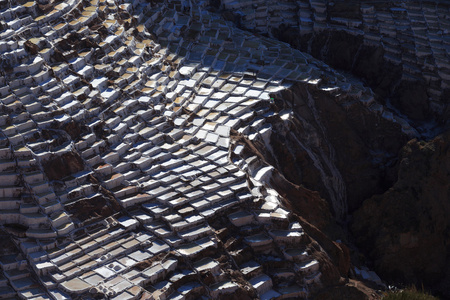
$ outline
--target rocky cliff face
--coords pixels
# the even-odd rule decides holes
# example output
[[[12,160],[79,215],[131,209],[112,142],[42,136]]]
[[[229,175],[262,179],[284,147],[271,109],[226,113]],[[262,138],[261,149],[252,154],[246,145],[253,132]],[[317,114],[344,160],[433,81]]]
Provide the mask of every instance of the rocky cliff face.
[[[382,194],[374,196],[364,202],[361,208],[355,212],[352,227],[359,245],[365,250],[373,261],[376,269],[386,279],[398,282],[423,283],[439,290],[449,297],[449,275],[450,251],[449,237],[450,222],[448,217],[450,212],[450,134],[446,133],[428,142],[412,140],[401,151],[399,165],[398,179],[392,188]]]
[[[288,178],[294,182],[301,183],[311,189],[319,191],[324,198],[330,199],[330,187],[335,192],[334,199],[340,199],[347,214],[361,205],[361,200],[375,193],[380,193],[391,185],[392,177],[391,168],[397,152],[408,139],[408,135],[403,132],[400,124],[372,111],[363,104],[357,101],[350,96],[335,95],[316,89],[308,89],[298,84],[288,92],[282,94],[280,98],[284,100],[285,105],[292,105],[293,119],[288,125],[288,130],[277,130],[273,136],[272,145],[276,145],[277,140],[286,141],[287,148],[280,145],[275,153],[284,162],[279,165],[280,170],[285,170]],[[290,157],[294,157],[295,164],[285,161]]]
[[[298,84],[276,97],[274,108],[280,114],[268,119],[273,129],[269,140],[261,139],[255,142],[268,161],[290,181],[319,192],[320,196],[330,201],[333,212],[342,218],[360,206],[362,200],[376,193],[381,193],[391,186],[395,178],[395,158],[399,150],[408,139],[401,125],[374,112],[351,97],[334,95],[319,89]]]
[[[422,283],[446,295],[447,285],[448,224],[445,220],[449,196],[448,179],[449,72],[448,31],[449,4],[429,1],[399,2],[383,1],[377,3],[313,1],[284,2],[278,6],[272,1],[224,1],[220,3],[229,19],[248,29],[275,37],[350,75],[358,78],[371,88],[373,99],[359,101],[299,85],[281,93],[276,102],[277,111],[288,110],[293,117],[287,121],[272,120],[271,147],[265,147],[265,157],[291,182],[316,192],[327,200],[333,212],[341,221],[355,212],[351,227],[358,244],[385,280],[391,283]],[[416,136],[430,141],[410,140],[415,134],[406,134],[401,122],[391,122],[400,116],[416,129]],[[383,105],[383,113],[375,113],[373,103]],[[332,233],[326,227],[315,224],[331,237]],[[295,208],[295,198],[289,200]],[[321,211],[327,208],[317,205]],[[433,140],[437,133],[443,134]]]

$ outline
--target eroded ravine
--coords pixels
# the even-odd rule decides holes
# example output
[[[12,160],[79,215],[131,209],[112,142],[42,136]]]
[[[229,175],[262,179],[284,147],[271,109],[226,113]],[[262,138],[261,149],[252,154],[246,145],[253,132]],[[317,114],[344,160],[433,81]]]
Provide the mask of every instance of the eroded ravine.
[[[442,268],[448,264],[447,251],[448,237],[442,237],[440,215],[430,206],[425,204],[424,211],[416,214],[429,216],[433,221],[415,215],[411,210],[418,203],[432,203],[447,211],[448,186],[444,180],[434,180],[442,177],[441,170],[431,167],[440,160],[445,174],[446,159],[441,155],[446,152],[449,121],[449,79],[448,24],[449,4],[439,1],[408,1],[351,2],[308,1],[286,2],[278,6],[272,1],[221,1],[220,8],[228,14],[238,7],[235,16],[241,26],[249,30],[278,38],[340,70],[345,70],[365,82],[373,91],[372,97],[385,106],[382,116],[395,121],[398,116],[414,128],[407,136],[400,134],[397,127],[381,122],[379,118],[357,109],[351,101],[344,104],[345,113],[341,113],[313,93],[317,111],[310,110],[311,105],[304,102],[310,95],[296,88],[286,97],[290,103],[297,103],[304,109],[293,115],[299,120],[290,136],[295,136],[288,151],[279,146],[278,168],[291,181],[317,191],[332,204],[336,202],[330,190],[337,190],[325,177],[331,178],[329,161],[342,176],[347,194],[346,201],[350,212],[356,211],[357,219],[351,222],[357,242],[377,267],[377,271],[383,274],[394,284],[408,282],[415,284],[427,282],[427,287],[447,298],[448,276]],[[427,148],[432,148],[428,154],[432,157],[429,172],[420,167]],[[416,158],[418,170],[408,169],[408,177],[403,170],[410,163],[410,157]],[[405,183],[405,176],[412,181],[423,176],[423,182],[414,187]],[[420,247],[431,244],[436,251],[430,256]],[[434,196],[430,196],[427,186],[429,181],[436,182]],[[425,239],[423,231],[430,226],[429,239]],[[312,134],[305,122],[316,128],[316,134]],[[370,227],[374,236],[368,239],[365,233]],[[363,100],[370,107],[374,101],[370,97]],[[412,226],[405,220],[416,220],[420,225]],[[417,137],[426,141],[407,141],[412,137]],[[417,265],[406,264],[404,260],[417,261]],[[320,152],[333,159],[324,161]],[[399,230],[397,217],[405,226]],[[358,80],[348,79],[349,84],[358,84]],[[323,151],[314,148],[321,141]],[[394,214],[387,213],[388,209],[396,210]],[[295,104],[288,106],[295,111]],[[298,96],[294,102],[292,94]],[[409,197],[412,188],[414,196]],[[385,212],[378,215],[378,209]]]

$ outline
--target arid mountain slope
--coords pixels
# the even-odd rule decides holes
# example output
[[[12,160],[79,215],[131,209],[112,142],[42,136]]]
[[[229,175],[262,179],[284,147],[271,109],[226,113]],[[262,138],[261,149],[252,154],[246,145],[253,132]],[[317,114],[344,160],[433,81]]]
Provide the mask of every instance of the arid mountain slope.
[[[359,245],[367,252],[374,263],[375,269],[382,277],[395,282],[422,284],[440,291],[444,296],[449,297],[450,243],[450,134],[446,133],[428,142],[412,140],[402,149],[400,156],[398,178],[393,187],[383,194],[374,196],[364,202],[361,208],[355,212],[352,228]]]

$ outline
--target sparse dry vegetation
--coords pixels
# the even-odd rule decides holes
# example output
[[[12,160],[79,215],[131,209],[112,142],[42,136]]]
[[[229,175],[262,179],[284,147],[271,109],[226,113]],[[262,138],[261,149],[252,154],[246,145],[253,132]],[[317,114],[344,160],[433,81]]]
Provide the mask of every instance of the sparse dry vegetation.
[[[438,300],[440,299],[436,297],[431,295],[425,291],[423,290],[418,290],[415,286],[411,286],[413,287],[410,287],[400,291],[390,292],[382,299],[385,300]]]

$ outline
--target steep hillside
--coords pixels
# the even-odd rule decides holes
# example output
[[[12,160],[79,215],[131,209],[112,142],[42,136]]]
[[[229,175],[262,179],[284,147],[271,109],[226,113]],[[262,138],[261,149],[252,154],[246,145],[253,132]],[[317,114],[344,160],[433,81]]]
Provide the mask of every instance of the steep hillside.
[[[410,282],[425,285],[439,291],[446,297],[450,297],[449,291],[450,249],[449,237],[450,189],[450,135],[447,133],[427,142],[412,140],[402,149],[400,156],[398,178],[392,188],[382,194],[374,196],[364,202],[361,208],[355,212],[352,227],[359,245],[366,250],[370,257],[374,262],[375,269],[386,279],[398,282]]]
[[[327,144],[326,132],[311,97],[306,98],[308,111],[298,111],[285,94],[299,87],[304,95],[317,93],[335,109],[355,106],[393,125],[400,135],[415,135],[414,130],[401,118],[395,118],[376,102],[365,87],[348,83],[346,78],[319,61],[275,39],[264,37],[239,29],[208,9],[205,1],[72,1],[38,2],[0,1],[0,49],[1,53],[0,122],[0,226],[8,241],[0,255],[0,297],[71,299],[98,298],[121,299],[150,299],[311,298],[331,288],[358,294],[356,284],[347,284],[353,273],[348,249],[343,242],[337,242],[323,230],[333,230],[336,237],[344,235],[335,222],[330,206],[341,221],[347,212],[346,193],[341,176],[334,165],[334,149],[320,149],[317,140]],[[321,185],[320,194],[287,180],[283,174],[300,170],[278,172],[271,164],[282,167],[277,156],[270,156],[271,143],[276,149],[280,144],[270,140],[272,130],[281,137],[294,128],[301,139],[289,136],[291,142],[304,145],[304,166],[314,165],[313,173]],[[372,290],[366,289],[360,293],[371,295]],[[309,126],[307,121],[316,119],[317,123]]]
[[[448,98],[450,87],[449,43],[448,34],[450,29],[449,4],[441,1],[343,1],[311,0],[293,1],[239,1],[222,0],[218,6],[224,10],[227,17],[243,27],[256,32],[270,35],[289,43],[294,47],[310,54],[335,68],[348,71],[365,80],[380,98],[381,103],[386,103],[388,96],[392,105],[403,114],[417,122],[434,120],[441,124],[448,123],[450,111]]]
[[[401,242],[407,246],[420,238],[436,246],[436,256],[417,255],[418,272],[431,273],[419,267],[427,263],[439,280],[444,274],[437,264],[446,260],[438,255],[446,246],[446,222],[434,215],[447,194],[430,192],[445,189],[448,175],[441,164],[448,152],[446,136],[424,145],[415,140],[424,132],[408,119],[446,118],[445,85],[445,62],[433,53],[433,81],[439,81],[439,96],[433,83],[424,89],[433,97],[395,106],[359,80],[341,73],[315,57],[334,63],[342,58],[330,59],[322,36],[300,27],[301,36],[293,35],[294,39],[305,37],[324,56],[311,55],[275,38],[276,30],[300,16],[290,10],[307,3],[285,1],[264,12],[254,1],[224,3],[241,7],[232,13],[212,7],[208,1],[114,1],[110,0],[0,1],[0,233],[5,242],[0,249],[0,298],[63,299],[277,299],[297,298],[378,299],[385,284],[362,258],[346,228],[354,211],[353,231],[363,249],[368,242],[359,238],[371,201],[383,212],[383,200],[400,188],[421,202],[436,196],[436,205],[422,207],[433,217],[424,226],[410,229],[407,215]],[[258,18],[273,17],[268,37],[248,30],[247,5],[251,6]],[[402,269],[400,275],[381,264],[382,280],[420,280]],[[340,11],[319,1],[310,3],[317,20]],[[423,173],[427,176],[421,191],[408,185]],[[403,166],[405,157],[420,162],[418,171]],[[377,12],[379,8],[354,7],[354,14]],[[443,6],[435,6],[439,26],[447,24],[441,18]],[[385,213],[372,222],[391,222],[392,215]],[[406,143],[411,150],[399,158],[398,153]],[[385,258],[381,252],[368,253],[371,259]],[[433,225],[436,229],[427,241],[424,237]],[[413,107],[424,112],[415,116],[408,110]],[[378,232],[369,227],[375,242]],[[444,44],[443,34],[435,37]],[[395,16],[400,10],[389,10]]]
[[[224,0],[215,6],[225,17],[241,27],[284,41],[347,74],[348,82],[356,85],[359,79],[371,88],[373,99],[361,102],[383,104],[383,116],[401,117],[416,130],[416,137],[425,141],[409,140],[414,134],[404,135],[397,124],[393,124],[342,96],[333,97],[339,101],[328,101],[331,96],[310,89],[306,91],[299,85],[282,94],[285,101],[276,102],[279,107],[292,109],[292,119],[287,130],[281,130],[279,123],[271,136],[271,148],[260,145],[265,149],[275,149],[267,156],[272,158],[272,164],[291,181],[318,192],[329,202],[338,220],[351,220],[352,234],[368,259],[387,282],[394,284],[422,284],[444,295],[448,289],[447,283],[448,224],[442,219],[447,211],[448,193],[447,156],[450,113],[449,102],[449,55],[450,5],[441,1],[270,1],[230,1]],[[344,215],[339,209],[345,206]]]

